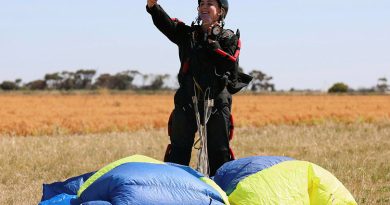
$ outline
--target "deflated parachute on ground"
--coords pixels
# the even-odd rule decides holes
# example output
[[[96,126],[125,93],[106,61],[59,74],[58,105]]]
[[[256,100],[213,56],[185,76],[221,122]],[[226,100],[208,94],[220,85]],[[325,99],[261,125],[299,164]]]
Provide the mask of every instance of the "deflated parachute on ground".
[[[229,198],[230,204],[235,205],[243,205],[296,204],[307,204],[324,205],[329,204],[336,205],[356,205],[354,198],[344,186],[330,173],[324,169],[310,162],[300,161],[285,157],[249,157],[225,163],[217,172],[213,180],[225,191]]]
[[[64,182],[55,183],[48,185],[44,185],[42,201],[39,205],[52,205],[87,204],[91,205],[106,204],[118,205],[123,204],[141,205],[150,204],[161,204],[180,205],[184,204],[203,205],[216,205],[229,204],[226,194],[211,180],[187,166],[165,163],[140,155],[137,155],[119,160],[108,165],[95,173],[90,173],[77,177],[72,178]]]

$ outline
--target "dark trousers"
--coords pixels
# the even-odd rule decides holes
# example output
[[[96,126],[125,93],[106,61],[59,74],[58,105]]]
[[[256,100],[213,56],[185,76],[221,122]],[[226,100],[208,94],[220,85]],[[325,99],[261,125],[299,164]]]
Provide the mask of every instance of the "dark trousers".
[[[214,175],[218,168],[231,159],[229,149],[230,114],[231,104],[231,98],[230,94],[223,93],[215,99],[216,105],[213,109],[213,113],[208,121],[207,126],[208,155],[210,168],[210,176]],[[194,142],[195,134],[197,130],[197,126],[195,114],[193,108],[189,106],[175,106],[172,115],[170,129],[171,150],[169,155],[167,161],[184,165],[189,165],[192,149]]]

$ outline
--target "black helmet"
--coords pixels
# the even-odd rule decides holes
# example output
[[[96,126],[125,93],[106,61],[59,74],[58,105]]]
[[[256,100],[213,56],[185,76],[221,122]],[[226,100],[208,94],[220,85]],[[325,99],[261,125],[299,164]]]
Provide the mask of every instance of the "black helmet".
[[[221,8],[223,8],[225,11],[224,15],[223,13],[223,18],[225,18],[228,12],[229,7],[228,0],[217,0]],[[201,0],[198,0],[198,7],[200,4]]]

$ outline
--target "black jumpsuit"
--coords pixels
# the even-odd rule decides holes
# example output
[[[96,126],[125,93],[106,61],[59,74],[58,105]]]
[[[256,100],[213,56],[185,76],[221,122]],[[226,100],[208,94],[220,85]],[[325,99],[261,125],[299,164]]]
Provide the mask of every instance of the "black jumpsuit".
[[[192,100],[195,93],[194,86],[199,97],[199,110],[202,117],[203,115],[203,95],[207,88],[210,88],[211,96],[214,100],[214,106],[212,110],[212,114],[207,124],[208,146],[208,155],[210,167],[210,175],[213,176],[218,168],[226,162],[230,161],[229,144],[229,137],[230,117],[232,100],[231,95],[239,90],[247,84],[240,81],[238,70],[238,38],[232,31],[224,29],[218,39],[213,43],[209,43],[204,34],[200,26],[188,26],[176,19],[171,19],[158,3],[151,8],[146,9],[151,15],[154,23],[157,28],[174,43],[178,46],[181,65],[178,77],[180,87],[177,91],[174,98],[175,107],[172,114],[171,131],[170,135],[171,145],[171,151],[167,161],[189,166],[197,125]]]

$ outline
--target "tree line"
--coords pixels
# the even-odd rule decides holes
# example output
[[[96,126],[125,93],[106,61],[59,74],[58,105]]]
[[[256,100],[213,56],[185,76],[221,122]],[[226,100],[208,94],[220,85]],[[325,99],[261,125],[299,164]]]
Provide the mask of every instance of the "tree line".
[[[130,70],[119,72],[115,74],[104,73],[96,77],[96,70],[90,69],[81,69],[74,72],[70,71],[65,71],[45,74],[43,79],[34,80],[26,83],[22,83],[22,79],[17,79],[14,81],[5,80],[0,85],[0,89],[5,91],[18,90],[86,90],[101,89],[101,88],[113,90],[165,90],[174,89],[178,86],[173,83],[176,80],[171,80],[171,84],[168,80],[173,78],[168,74],[144,74],[136,70]],[[254,92],[263,91],[275,91],[275,87],[273,83],[269,82],[274,78],[267,75],[259,70],[254,70],[249,73],[254,78],[247,89]],[[242,71],[242,67],[238,68]],[[138,79],[137,83],[134,81]]]
[[[95,79],[94,78],[97,72],[92,69],[81,69],[74,72],[69,71],[65,71],[45,74],[43,78],[22,84],[22,79],[17,79],[14,81],[3,81],[0,85],[0,89],[8,91],[9,90],[82,90],[90,90],[102,88],[116,90],[127,90],[131,89],[134,90],[138,89],[143,90],[155,90],[170,89],[165,81],[170,78],[170,74],[143,74],[136,70],[130,70],[124,71],[114,74],[104,73],[100,75]],[[141,83],[135,85],[134,81],[137,77],[141,79]]]
[[[17,79],[14,81],[9,81],[7,80],[0,83],[0,90],[8,91],[15,90],[91,90],[98,89],[123,90],[170,90],[175,89],[179,86],[174,83],[173,77],[168,74],[144,74],[136,70],[127,70],[113,74],[105,73],[101,74],[95,78],[97,71],[92,69],[81,69],[74,72],[70,71],[65,71],[45,74],[43,78],[22,84],[22,79]],[[245,90],[253,92],[276,92],[275,84],[272,82],[273,78],[260,70],[256,69],[249,72],[253,79]],[[342,82],[338,82],[332,85],[328,90],[329,93],[356,92],[386,92],[390,90],[390,86],[388,83],[387,78],[383,77],[378,79],[377,85],[367,88],[361,88],[355,91],[346,84]],[[291,88],[290,92],[298,92],[293,88]],[[239,66],[239,70],[242,72],[243,68]],[[308,92],[312,90],[304,90]]]
[[[379,77],[376,85],[369,88],[360,88],[356,90],[349,87],[346,83],[340,82],[338,82],[332,85],[328,90],[329,93],[352,93],[356,92],[361,93],[375,93],[373,92],[385,93],[390,91],[390,86],[386,77],[381,77],[380,79]]]

